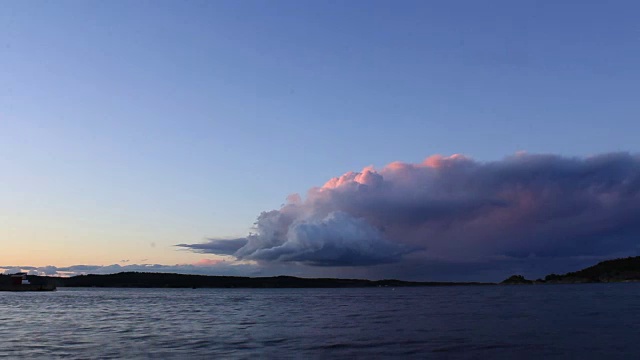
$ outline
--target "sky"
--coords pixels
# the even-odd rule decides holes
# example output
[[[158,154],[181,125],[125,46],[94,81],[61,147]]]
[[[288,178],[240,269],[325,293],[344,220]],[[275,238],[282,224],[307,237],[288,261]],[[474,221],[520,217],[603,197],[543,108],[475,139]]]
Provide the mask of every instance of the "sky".
[[[610,257],[636,255],[640,229],[632,223],[640,216],[638,155],[640,64],[640,4],[634,1],[487,1],[255,1],[0,1],[0,246],[0,268],[52,274],[101,273],[129,270],[216,274],[325,276],[435,280],[499,280],[515,272],[533,276],[569,271]]]

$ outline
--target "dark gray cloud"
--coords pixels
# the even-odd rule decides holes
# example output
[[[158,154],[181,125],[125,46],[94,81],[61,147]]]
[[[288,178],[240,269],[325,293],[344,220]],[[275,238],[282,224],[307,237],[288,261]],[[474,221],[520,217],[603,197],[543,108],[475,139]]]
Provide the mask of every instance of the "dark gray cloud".
[[[231,240],[214,239],[198,244],[181,244],[177,246],[200,252],[227,255],[243,260],[255,260],[262,264],[295,263],[316,266],[359,266],[397,263],[395,269],[406,263],[417,264],[497,263],[498,259],[537,261],[556,258],[599,257],[617,254],[634,255],[638,252],[640,235],[640,157],[626,153],[611,153],[583,158],[543,155],[520,154],[493,162],[478,162],[459,155],[449,157],[433,156],[418,164],[392,163],[381,169],[366,168],[359,172],[351,172],[330,180],[323,186],[310,189],[304,200],[299,196],[291,196],[283,208],[261,213],[255,225],[255,232],[244,238]]]
[[[237,239],[210,239],[208,242],[199,244],[179,244],[175,246],[182,247],[187,247],[197,252],[204,253],[213,253],[221,255],[231,255],[237,252],[241,248],[247,244],[248,240],[247,238],[241,238]]]
[[[370,265],[398,261],[401,255],[410,251],[408,247],[392,243],[384,239],[381,232],[370,225],[363,219],[355,218],[344,212],[334,211],[323,218],[290,224],[286,230],[287,240],[276,238],[277,232],[273,233],[270,241],[278,241],[277,246],[264,247],[264,239],[261,235],[264,231],[249,237],[246,245],[238,250],[235,255],[242,259],[271,261],[299,262],[311,265],[322,266],[341,266],[348,265],[353,266]],[[262,214],[262,224],[269,221],[268,217],[278,217],[276,212]]]

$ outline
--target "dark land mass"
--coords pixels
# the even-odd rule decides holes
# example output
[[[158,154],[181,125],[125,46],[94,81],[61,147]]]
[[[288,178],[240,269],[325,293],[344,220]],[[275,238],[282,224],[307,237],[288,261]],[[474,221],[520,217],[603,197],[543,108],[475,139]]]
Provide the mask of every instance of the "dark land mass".
[[[640,281],[640,256],[636,257],[630,257],[604,261],[590,267],[574,272],[567,273],[563,275],[553,274],[548,275],[543,279],[529,280],[520,275],[514,275],[500,283],[503,284],[563,284],[586,283],[600,283],[623,282],[636,282]]]
[[[52,284],[58,287],[100,287],[143,288],[335,288],[358,287],[395,287],[473,285],[493,285],[488,283],[467,282],[463,283],[455,282],[412,282],[396,280],[383,280],[375,281],[354,279],[312,278],[301,278],[288,276],[266,277],[244,277],[191,275],[167,273],[123,272],[118,274],[100,275],[82,275],[65,278],[61,277],[27,276],[28,280],[33,284]],[[0,284],[9,281],[9,277],[5,275],[0,275]]]
[[[78,287],[168,288],[337,288],[360,287],[408,287],[431,286],[481,285],[496,285],[492,283],[470,282],[415,282],[395,280],[383,280],[375,281],[356,279],[315,278],[301,278],[288,276],[266,277],[246,277],[191,275],[167,273],[122,272],[122,273],[103,275],[82,275],[70,277],[55,277],[28,275],[28,280],[35,286]],[[513,275],[499,284],[552,284],[585,283],[631,282],[640,281],[640,257],[629,257],[620,259],[604,261],[582,270],[561,275],[553,274],[548,275],[543,279],[529,280],[520,275]],[[10,277],[6,275],[0,275],[0,288],[10,283]]]

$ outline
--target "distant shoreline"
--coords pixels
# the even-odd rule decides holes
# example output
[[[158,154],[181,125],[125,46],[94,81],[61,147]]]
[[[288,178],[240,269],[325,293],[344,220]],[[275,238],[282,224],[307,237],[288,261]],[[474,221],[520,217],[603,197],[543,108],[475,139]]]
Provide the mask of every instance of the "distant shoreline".
[[[570,272],[562,275],[554,274],[547,275],[544,279],[531,280],[527,279],[520,275],[514,275],[503,281],[501,284],[512,285],[539,284],[569,284],[592,283],[619,283],[640,282],[640,256],[637,256],[603,261],[593,266],[574,272]]]
[[[529,280],[520,275],[514,275],[499,283],[487,282],[421,282],[394,280],[373,280],[329,278],[303,278],[288,276],[259,277],[218,276],[179,274],[173,273],[123,272],[115,274],[96,275],[92,274],[69,277],[59,277],[28,275],[30,283],[36,285],[49,285],[72,288],[82,287],[89,288],[95,287],[102,288],[362,288],[385,287],[429,287],[462,286],[517,285],[540,284],[566,284],[589,283],[640,282],[640,257],[629,257],[625,258],[604,261],[582,270],[561,275],[553,274],[548,275],[543,279]],[[10,279],[9,275],[0,275],[0,285],[9,283]]]
[[[361,288],[384,287],[414,287],[437,286],[456,286],[465,285],[472,286],[495,285],[495,283],[469,282],[417,282],[394,280],[377,280],[379,281],[356,279],[322,278],[302,278],[289,276],[257,277],[215,276],[166,273],[122,272],[122,273],[102,275],[80,275],[66,278],[60,277],[36,276],[29,276],[30,282],[34,284],[54,284],[58,287],[66,287],[135,288]]]

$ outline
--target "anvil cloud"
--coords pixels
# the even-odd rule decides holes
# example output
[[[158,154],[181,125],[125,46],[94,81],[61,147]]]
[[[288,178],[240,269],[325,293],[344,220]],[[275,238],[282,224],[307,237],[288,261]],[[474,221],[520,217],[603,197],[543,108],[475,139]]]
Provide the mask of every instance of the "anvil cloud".
[[[311,188],[304,199],[297,195],[290,196],[282,208],[259,214],[254,232],[243,238],[227,240],[218,238],[203,243],[177,245],[198,252],[232,256],[239,260],[254,260],[260,263],[295,263],[316,266],[363,266],[408,261],[412,263],[447,262],[474,262],[504,259],[581,257],[627,254],[636,254],[640,238],[640,157],[626,153],[612,153],[582,158],[520,153],[499,161],[479,162],[461,155],[433,156],[418,164],[394,162],[378,170],[368,167],[359,172],[350,172],[330,180],[324,186]]]

